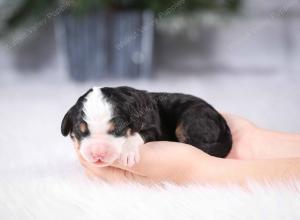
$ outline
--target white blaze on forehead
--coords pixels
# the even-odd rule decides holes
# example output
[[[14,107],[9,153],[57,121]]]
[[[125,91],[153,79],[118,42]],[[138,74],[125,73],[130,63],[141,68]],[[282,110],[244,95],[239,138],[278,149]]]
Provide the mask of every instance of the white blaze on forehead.
[[[106,101],[99,87],[94,87],[92,91],[86,96],[86,102],[84,102],[83,109],[84,114],[85,114],[83,118],[87,123],[91,134],[101,133],[105,133],[108,131],[109,127],[109,121],[112,117],[112,108],[111,104]]]

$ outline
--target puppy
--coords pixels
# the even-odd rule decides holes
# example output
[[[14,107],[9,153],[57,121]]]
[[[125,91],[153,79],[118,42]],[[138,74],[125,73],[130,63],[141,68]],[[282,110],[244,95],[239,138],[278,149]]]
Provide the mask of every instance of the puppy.
[[[122,164],[128,166],[132,166],[139,161],[139,147],[145,143],[153,141],[175,141],[189,144],[213,156],[220,157],[224,157],[229,153],[232,143],[232,139],[230,130],[224,118],[210,105],[203,100],[194,96],[176,93],[153,93],[128,87],[105,88],[94,87],[81,96],[73,107],[67,112],[62,121],[61,128],[61,132],[65,137],[69,134],[79,152],[86,161],[93,163],[98,166],[107,166],[119,159]]]

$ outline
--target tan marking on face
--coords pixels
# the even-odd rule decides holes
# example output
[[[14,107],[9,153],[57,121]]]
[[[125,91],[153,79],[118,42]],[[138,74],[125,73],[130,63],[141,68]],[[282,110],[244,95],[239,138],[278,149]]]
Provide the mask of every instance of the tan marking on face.
[[[131,129],[129,128],[126,133],[126,135],[127,137],[133,135],[133,133]]]
[[[108,132],[111,133],[116,129],[116,125],[112,122],[109,124],[109,128]]]
[[[85,133],[87,130],[87,126],[85,122],[81,122],[79,126],[79,130],[83,133]]]
[[[186,137],[186,133],[185,132],[182,124],[180,123],[176,128],[175,133],[177,138],[179,142],[185,143],[187,139]]]

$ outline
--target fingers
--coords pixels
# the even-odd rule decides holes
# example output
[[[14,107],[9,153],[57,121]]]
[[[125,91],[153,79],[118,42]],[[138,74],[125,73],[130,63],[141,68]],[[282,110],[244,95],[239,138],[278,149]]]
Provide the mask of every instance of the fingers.
[[[202,158],[207,158],[208,156],[203,152],[196,148],[189,145],[180,143],[172,142],[167,142],[151,142],[141,146],[140,151],[140,162],[131,167],[124,166],[120,163],[116,162],[111,166],[128,171],[134,174],[156,180],[166,180],[171,179],[180,175],[184,175],[190,169],[189,165],[195,160],[195,156]]]
[[[87,167],[85,171],[86,175],[92,180],[100,179],[105,181],[109,183],[120,183],[133,182],[137,182],[146,185],[152,185],[154,182],[146,177],[140,176],[133,173],[129,171],[113,167],[104,167],[95,169],[91,169],[91,167]]]
[[[83,158],[78,150],[76,150],[79,160],[81,164],[85,169],[85,174],[92,180],[96,180],[100,178],[100,179],[110,183],[114,183],[133,182],[138,182],[142,184],[150,185],[153,184],[152,180],[148,179],[147,177],[143,176],[137,174],[124,169],[121,169],[117,167],[110,167],[112,166],[106,167],[97,167],[83,159]]]
[[[153,184],[154,182],[169,181],[180,183],[188,179],[194,163],[210,158],[208,155],[196,148],[186,144],[171,142],[152,142],[144,145],[140,149],[140,162],[130,167],[122,165],[120,162],[115,162],[112,166],[99,168],[90,163],[86,162],[81,156],[79,152],[77,151],[78,156],[81,164],[88,169],[92,175],[99,177],[109,182],[124,182],[132,181],[139,182],[143,184]]]

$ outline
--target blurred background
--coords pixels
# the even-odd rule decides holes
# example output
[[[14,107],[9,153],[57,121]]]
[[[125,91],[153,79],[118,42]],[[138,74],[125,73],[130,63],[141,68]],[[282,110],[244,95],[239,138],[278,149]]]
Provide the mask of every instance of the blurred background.
[[[1,100],[0,119],[5,126],[4,132],[0,136],[1,143],[7,143],[16,137],[16,133],[23,135],[19,144],[36,139],[39,135],[41,145],[50,133],[51,139],[60,142],[60,123],[64,114],[80,95],[93,86],[113,86],[126,85],[148,90],[189,93],[205,99],[219,110],[233,113],[246,117],[262,127],[290,132],[299,132],[300,86],[300,0],[283,1],[279,0],[268,1],[250,0],[118,0],[75,0],[71,1],[29,0],[0,0],[0,96]]]
[[[88,195],[114,195],[106,187],[98,194],[99,185],[87,184],[86,179],[70,140],[62,136],[60,132],[61,121],[64,115],[80,96],[93,86],[120,86],[125,85],[151,91],[178,92],[196,95],[211,103],[217,110],[237,114],[249,119],[261,127],[288,132],[300,132],[300,119],[299,115],[300,103],[300,0],[110,0],[0,0],[0,199],[0,216],[22,216],[23,219],[33,219],[34,213],[47,214],[54,213],[60,216],[69,216],[67,204],[73,209],[69,214],[81,217],[80,212],[88,212],[89,217],[93,216],[94,208],[89,207],[89,202],[94,205],[94,197]],[[134,194],[124,188],[130,197]],[[116,188],[112,192],[120,192]],[[83,205],[77,205],[81,200]]]

